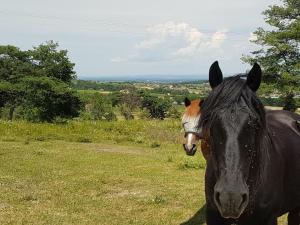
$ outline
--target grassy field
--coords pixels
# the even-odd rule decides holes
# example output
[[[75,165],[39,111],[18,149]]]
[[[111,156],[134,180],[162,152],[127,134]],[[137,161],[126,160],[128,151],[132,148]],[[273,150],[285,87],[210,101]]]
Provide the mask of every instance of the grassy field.
[[[186,157],[180,144],[182,140],[180,121],[167,120],[163,121],[136,121],[96,122],[72,122],[65,124],[34,124],[20,121],[16,122],[8,122],[0,121],[0,215],[0,224],[99,224],[103,225],[144,224],[178,224],[189,225],[204,224],[204,179],[205,162],[199,153],[194,157]],[[282,225],[285,219],[280,220]]]

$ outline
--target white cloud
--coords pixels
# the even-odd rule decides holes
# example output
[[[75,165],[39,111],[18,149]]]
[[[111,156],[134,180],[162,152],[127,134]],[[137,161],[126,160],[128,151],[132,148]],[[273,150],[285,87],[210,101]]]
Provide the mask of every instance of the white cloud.
[[[223,29],[223,30],[218,31],[213,34],[211,39],[211,43],[210,44],[212,48],[220,48],[223,43],[226,39],[227,38],[227,34],[228,30],[227,29]]]
[[[163,40],[158,38],[156,39],[152,39],[143,41],[135,45],[135,48],[138,49],[149,49],[154,47],[162,43],[163,41]]]
[[[146,34],[147,38],[136,44],[134,48],[136,52],[134,57],[127,58],[128,60],[143,61],[152,61],[175,60],[186,60],[189,58],[205,53],[212,51],[220,50],[224,41],[226,40],[228,30],[226,29],[219,30],[210,34],[203,33],[195,27],[185,22],[177,22],[170,21],[165,23],[155,25],[146,29]],[[112,60],[113,62],[124,61],[120,56],[116,58],[121,60]]]

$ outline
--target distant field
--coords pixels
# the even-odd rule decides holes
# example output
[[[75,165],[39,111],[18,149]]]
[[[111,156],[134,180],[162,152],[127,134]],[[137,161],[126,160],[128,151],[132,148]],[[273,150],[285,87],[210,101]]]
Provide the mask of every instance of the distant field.
[[[35,124],[24,122],[0,122],[0,200],[0,224],[99,224],[103,225],[144,224],[180,224],[189,225],[204,224],[204,180],[205,162],[199,153],[194,157],[185,156],[181,144],[180,121],[169,120],[163,121],[150,121],[134,120],[136,121],[98,122],[72,122],[63,125],[47,124]],[[280,224],[284,224],[282,219]]]

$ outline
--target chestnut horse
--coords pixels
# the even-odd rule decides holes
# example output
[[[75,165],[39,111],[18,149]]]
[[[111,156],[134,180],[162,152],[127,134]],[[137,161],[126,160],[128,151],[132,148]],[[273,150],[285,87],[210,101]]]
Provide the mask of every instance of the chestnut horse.
[[[191,101],[187,98],[185,98],[184,102],[186,108],[182,118],[182,124],[185,134],[185,143],[183,144],[184,150],[185,150],[187,155],[193,156],[195,153],[197,149],[197,144],[201,138],[201,150],[203,155],[206,160],[209,158],[210,150],[208,139],[204,137],[201,128],[198,128],[198,125],[201,113],[201,106],[204,101],[205,100],[195,100]]]

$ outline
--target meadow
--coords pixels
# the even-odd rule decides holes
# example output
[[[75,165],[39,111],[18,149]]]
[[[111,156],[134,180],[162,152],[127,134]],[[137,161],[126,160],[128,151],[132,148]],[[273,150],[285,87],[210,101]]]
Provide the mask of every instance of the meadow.
[[[182,137],[180,120],[140,120],[107,122],[103,121],[71,121],[64,124],[32,123],[21,121],[8,122],[0,121],[0,224],[118,224],[179,224],[188,225],[205,224],[204,214],[205,210],[204,182],[205,162],[199,149],[195,157],[187,157],[182,148]],[[280,224],[284,224],[285,218],[280,218]]]

